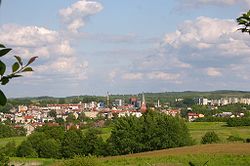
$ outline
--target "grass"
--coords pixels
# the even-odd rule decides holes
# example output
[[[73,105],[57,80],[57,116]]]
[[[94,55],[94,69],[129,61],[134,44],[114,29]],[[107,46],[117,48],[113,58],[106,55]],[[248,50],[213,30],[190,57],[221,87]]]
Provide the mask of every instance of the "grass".
[[[245,166],[250,165],[250,144],[246,144],[240,143],[242,144],[221,144],[203,145],[199,145],[188,147],[178,148],[148,152],[121,156],[109,157],[101,159],[101,166],[124,166],[122,165],[130,166],[142,166],[146,165],[153,166],[174,166],[172,165],[184,166],[188,165],[188,162],[191,161],[195,164],[200,165],[204,164],[207,160],[209,166],[221,166],[238,165]]]
[[[195,165],[201,165],[208,161],[208,166],[232,166],[236,165],[242,166],[246,166],[250,165],[250,144],[242,143],[236,143],[232,144],[221,144],[199,145],[162,150],[141,153],[125,155],[121,156],[105,157],[98,159],[99,163],[97,166],[159,166],[188,166],[188,162],[192,161]],[[50,159],[41,159],[35,158],[31,159],[21,158],[10,158],[13,164],[17,163],[22,164],[22,163],[45,166],[56,166],[60,160]]]
[[[227,127],[225,122],[188,122],[187,125],[190,131],[190,133],[192,137],[196,142],[196,143],[200,143],[201,138],[206,132],[210,131],[214,131],[219,137],[221,141],[221,142],[226,143],[227,141],[226,139],[231,135],[238,136],[245,139],[248,138],[250,138],[250,126],[236,127]]]
[[[180,166],[188,166],[188,162],[191,161],[197,165],[201,165],[207,161],[209,166],[222,166],[239,165],[246,166],[250,165],[250,144],[242,143],[228,143],[226,138],[231,135],[238,136],[244,138],[250,138],[250,127],[227,127],[225,122],[192,122],[187,124],[188,128],[193,139],[199,144],[202,136],[208,131],[215,131],[220,138],[222,144],[202,145],[198,145],[187,147],[177,148],[157,151],[134,154],[127,155],[123,156],[118,156],[112,157],[100,158],[100,166],[148,166],[171,166],[175,165]],[[59,160],[47,159],[38,159],[12,158],[10,159],[16,163],[34,163],[39,164],[43,166],[52,166]],[[16,141],[17,144],[19,144],[27,137],[14,137],[12,138],[8,138],[0,139],[0,146],[4,146],[8,142],[12,140]],[[111,128],[102,128],[100,134],[105,141],[110,135],[111,133]]]
[[[4,138],[0,138],[0,147],[1,147],[5,146],[8,142],[15,141],[16,145],[20,145],[22,141],[23,141],[27,138],[24,136],[22,137],[16,137]]]

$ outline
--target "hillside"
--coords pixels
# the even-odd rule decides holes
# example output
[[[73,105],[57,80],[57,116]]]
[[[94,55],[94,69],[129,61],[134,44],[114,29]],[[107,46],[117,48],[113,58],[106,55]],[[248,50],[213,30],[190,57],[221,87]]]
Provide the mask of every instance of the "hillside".
[[[101,163],[105,166],[111,165],[116,166],[120,166],[124,165],[129,166],[150,165],[159,166],[188,165],[188,161],[198,165],[202,165],[208,161],[208,166],[215,166],[241,165],[245,166],[250,165],[250,144],[212,144],[210,145],[199,145],[187,147],[178,148],[162,150],[142,153],[119,156],[113,157],[103,158]]]

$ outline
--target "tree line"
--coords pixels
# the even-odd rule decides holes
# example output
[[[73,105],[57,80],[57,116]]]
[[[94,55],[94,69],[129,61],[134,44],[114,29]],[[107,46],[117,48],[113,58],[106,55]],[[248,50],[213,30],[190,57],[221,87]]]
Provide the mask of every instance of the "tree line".
[[[144,114],[140,119],[133,116],[118,118],[113,121],[111,135],[105,142],[96,128],[88,128],[85,132],[72,128],[66,131],[62,126],[45,126],[38,128],[24,141],[18,146],[10,150],[15,156],[24,157],[59,158],[71,158],[77,155],[82,155],[86,156],[90,155],[101,156],[109,156],[143,152],[147,151],[191,145],[192,141],[188,130],[183,120],[178,118],[172,117],[159,113],[150,111],[150,112]],[[8,145],[7,149],[12,146]],[[10,152],[6,153],[4,154],[10,154]]]

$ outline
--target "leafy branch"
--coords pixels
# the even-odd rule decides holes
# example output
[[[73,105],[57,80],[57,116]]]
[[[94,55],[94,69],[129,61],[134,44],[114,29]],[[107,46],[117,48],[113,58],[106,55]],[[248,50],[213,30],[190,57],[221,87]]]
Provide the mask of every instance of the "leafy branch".
[[[22,60],[21,57],[17,56],[14,56],[16,60],[16,61],[12,66],[12,72],[9,74],[5,74],[6,70],[6,64],[2,61],[0,59],[0,81],[1,85],[5,85],[13,78],[19,77],[23,76],[21,74],[25,72],[32,72],[33,70],[29,65],[33,63],[38,57],[37,56],[30,58],[28,62],[24,65]],[[0,44],[0,57],[2,57],[7,54],[12,50],[11,48],[7,48],[2,44]],[[3,92],[0,89],[0,105],[5,105],[7,101],[7,99]]]
[[[240,27],[238,30],[239,30],[243,33],[248,33],[250,36],[250,9],[248,12],[243,14],[235,20],[237,21],[237,22]]]

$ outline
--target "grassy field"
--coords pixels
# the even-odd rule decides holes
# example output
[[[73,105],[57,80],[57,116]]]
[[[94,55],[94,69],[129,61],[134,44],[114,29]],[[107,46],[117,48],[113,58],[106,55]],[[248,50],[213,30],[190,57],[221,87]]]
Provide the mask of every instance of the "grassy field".
[[[249,138],[250,138],[250,126],[240,127],[228,127],[227,128],[226,123],[222,122],[189,122],[191,123],[187,123],[187,125],[190,131],[190,133],[192,137],[196,142],[196,143],[200,143],[201,138],[205,133],[209,131],[213,131],[218,134],[219,137],[223,143],[227,142],[226,138],[227,139],[230,135],[238,136],[244,138],[244,139]]]
[[[194,122],[190,123],[186,123],[190,131],[192,138],[195,139],[196,143],[199,144],[202,136],[208,131],[215,131],[219,136],[223,144],[201,145],[171,149],[150,152],[134,154],[122,156],[102,158],[98,159],[100,162],[100,166],[142,166],[146,165],[161,166],[174,166],[172,165],[183,166],[188,165],[188,162],[191,161],[197,165],[201,165],[207,161],[209,166],[215,166],[213,165],[224,166],[233,165],[246,166],[250,165],[250,144],[242,143],[228,143],[226,140],[227,137],[231,135],[239,136],[243,138],[250,138],[250,127],[227,127],[226,123],[220,122]],[[46,166],[53,166],[57,160],[49,159],[31,159],[14,158],[10,159],[15,163],[27,163]],[[0,139],[0,146],[4,146],[8,142],[12,140],[16,141],[17,144],[20,144],[26,137],[15,137],[13,138],[8,138]],[[103,128],[100,135],[106,140],[110,136],[111,130],[110,128]]]
[[[169,149],[142,153],[119,156],[110,157],[98,158],[99,164],[95,166],[148,166],[188,166],[190,161],[197,165],[202,165],[208,161],[208,166],[250,166],[250,144],[242,143],[235,143],[233,144],[220,144],[202,145],[198,145],[186,147]],[[52,166],[56,166],[58,161],[59,160],[47,159],[33,159],[11,158],[12,164],[20,163],[19,164],[25,163],[31,165]]]
[[[232,165],[243,166],[250,166],[250,144],[213,144],[211,145],[199,145],[188,147],[179,148],[164,150],[128,155],[123,156],[111,157],[101,159],[100,165],[105,166],[142,166],[146,165],[157,166],[175,166],[173,165],[182,166],[187,166],[190,161],[197,165],[202,165],[208,161],[208,166],[228,166]]]

